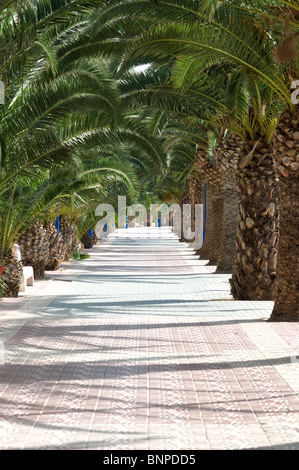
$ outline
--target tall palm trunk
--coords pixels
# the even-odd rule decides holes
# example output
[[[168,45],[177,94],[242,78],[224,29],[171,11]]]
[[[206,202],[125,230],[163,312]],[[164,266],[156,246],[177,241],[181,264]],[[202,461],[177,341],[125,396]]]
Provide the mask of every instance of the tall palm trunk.
[[[57,230],[51,221],[44,226],[48,236],[49,240],[49,257],[46,263],[46,270],[57,270],[60,268],[63,256],[63,246],[62,237]]]
[[[212,190],[212,232],[210,252],[209,261],[208,265],[217,265],[217,263],[220,251],[220,242],[222,239],[223,215],[223,190],[222,186],[213,185]]]
[[[18,261],[17,257],[17,253],[14,246],[4,257],[1,263],[4,267],[4,271],[2,275],[1,282],[3,285],[3,297],[17,297],[20,289],[22,272],[22,267],[21,262]]]
[[[257,142],[248,142],[244,147],[245,152],[241,156],[237,174],[237,182],[239,213],[239,221],[236,240],[236,251],[233,275],[230,281],[232,293],[235,299],[244,300],[273,300],[276,265],[278,230],[278,208],[279,204],[278,193],[278,179],[275,175],[271,146],[261,140]]]
[[[65,216],[60,216],[60,230],[62,235],[63,245],[63,261],[67,261],[71,258],[72,254],[77,247],[79,242],[76,236],[76,227],[70,223],[69,217]]]
[[[48,235],[46,230],[40,221],[36,221],[36,222],[26,229],[26,230],[19,239],[18,244],[20,245],[22,262],[23,266],[27,265],[33,267],[34,274],[34,278],[38,280],[44,279],[45,275],[45,267],[50,255],[50,244]]]
[[[226,140],[220,139],[214,151],[215,159],[218,167],[223,175],[223,223],[221,240],[216,273],[232,273],[236,247],[236,236],[238,224],[238,198],[236,184],[236,174],[238,161],[244,145],[242,140],[236,133],[231,133]]]
[[[216,265],[220,246],[223,216],[222,181],[222,175],[218,168],[215,164],[211,164],[207,150],[199,149],[195,158],[195,165],[198,172],[208,184],[209,195],[211,198],[209,202],[209,208],[207,206],[205,239],[203,246],[199,253],[201,259],[208,259],[210,264]]]
[[[283,113],[273,138],[273,150],[275,166],[280,176],[280,232],[278,246],[277,273],[274,308],[270,320],[273,321],[299,321],[299,134],[298,130],[299,116],[299,106],[293,115],[287,111]]]
[[[224,175],[223,190],[223,220],[221,240],[218,257],[216,273],[232,273],[233,269],[233,264],[236,248],[236,235],[238,223],[238,201],[235,176],[228,173]]]
[[[206,185],[206,213],[204,210],[204,217],[206,222],[205,227],[204,239],[202,248],[196,251],[196,252],[200,257],[201,260],[209,260],[212,247],[213,233],[213,209],[212,190],[212,186],[209,182]],[[204,202],[204,196],[203,199]]]

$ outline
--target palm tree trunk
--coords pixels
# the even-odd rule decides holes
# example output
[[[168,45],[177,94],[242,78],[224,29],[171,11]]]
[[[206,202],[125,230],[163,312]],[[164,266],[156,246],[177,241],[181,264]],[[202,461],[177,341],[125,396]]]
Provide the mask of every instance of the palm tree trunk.
[[[210,261],[209,264],[215,265],[218,257],[219,243],[219,229],[221,233],[222,222],[221,207],[221,202],[219,198],[219,190],[222,189],[222,174],[218,167],[213,163],[210,162],[210,157],[208,153],[205,149],[198,149],[194,162],[197,170],[200,175],[202,175],[202,179],[207,182],[207,207],[205,235],[203,247],[196,252],[200,255],[200,259],[206,259]]]
[[[212,189],[212,185],[207,182],[207,189],[206,214],[203,215],[206,219],[205,234],[203,246],[202,248],[196,251],[196,252],[200,257],[201,260],[210,260],[210,252],[212,247],[213,225],[213,210]]]
[[[272,300],[274,293],[278,231],[278,179],[275,175],[271,148],[268,144],[261,142],[257,145],[254,154],[249,154],[250,150],[254,148],[254,141],[245,146],[245,153],[241,158],[241,164],[237,172],[237,182],[239,213],[239,221],[236,240],[236,251],[233,275],[230,281],[232,293],[235,299],[244,300]],[[246,156],[247,164],[243,167],[242,163]]]
[[[223,195],[224,199],[223,228],[219,255],[217,265],[216,273],[232,273],[234,260],[236,249],[236,236],[238,224],[238,195],[236,185],[236,174],[240,157],[244,148],[244,142],[240,136],[232,132],[226,138],[222,135],[219,140],[217,145],[214,150],[214,154],[217,166],[220,170],[223,176]]]
[[[194,170],[188,177],[188,192],[190,197],[191,211],[191,229],[193,233],[195,232],[196,228],[195,211],[195,207],[196,205],[201,203],[202,193],[202,185],[198,174]],[[190,241],[194,241],[194,238],[193,240]]]
[[[181,197],[179,203],[181,211],[181,215],[180,213],[181,219],[181,232],[179,240],[181,242],[186,242],[190,241],[185,238],[184,229],[186,223],[185,216],[186,218],[186,214],[184,214],[184,210],[183,208],[184,204],[191,204],[191,199],[190,194],[189,194],[186,192],[184,192]]]
[[[238,201],[235,175],[230,172],[225,174],[224,173],[223,192],[223,219],[222,234],[217,265],[216,274],[221,273],[232,273],[233,269],[233,264],[236,248],[236,235],[238,223]]]
[[[88,231],[84,233],[80,240],[86,249],[89,249],[93,247],[94,241],[92,237],[91,236],[89,231]]]
[[[46,262],[46,270],[58,270],[61,266],[63,254],[63,249],[62,236],[55,227],[54,223],[48,221],[44,226],[48,236],[49,242],[49,257]]]
[[[283,114],[274,135],[273,141],[275,166],[280,175],[280,232],[278,246],[277,271],[277,277],[275,293],[275,302],[270,321],[299,321],[299,218],[299,135],[298,131],[299,113],[298,106],[294,116],[286,110]]]
[[[18,243],[21,249],[21,255],[22,263],[25,267],[27,265],[33,267],[34,274],[34,278],[38,280],[44,279],[45,275],[45,267],[50,255],[50,241],[46,230],[40,221],[35,221],[22,235],[19,239]]]
[[[67,216],[61,216],[60,219],[60,230],[62,235],[63,247],[63,261],[69,261],[75,249],[77,248],[79,241],[76,236],[76,227],[70,223],[70,222]]]
[[[2,275],[1,282],[3,285],[3,297],[18,297],[19,292],[21,283],[22,269],[21,261],[20,263],[17,258],[17,253],[13,247],[4,257],[1,263],[4,267],[4,271]]]
[[[213,186],[212,191],[212,236],[211,240],[209,261],[208,265],[213,265],[213,266],[217,265],[220,249],[220,245],[222,237],[223,215],[223,196],[222,187]]]

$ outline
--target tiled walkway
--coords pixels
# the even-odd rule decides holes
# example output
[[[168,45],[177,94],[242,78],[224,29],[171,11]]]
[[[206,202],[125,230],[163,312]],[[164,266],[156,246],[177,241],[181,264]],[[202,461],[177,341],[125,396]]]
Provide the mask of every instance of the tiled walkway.
[[[5,299],[2,304],[0,338],[5,344],[5,362],[0,367],[0,449],[49,449],[174,450],[279,448],[299,450],[299,361],[299,323],[272,324],[267,322],[272,309],[272,302],[233,301],[229,292],[228,275],[213,275],[214,269],[196,258],[189,246],[180,243],[168,229],[140,229],[117,232],[91,250],[89,260],[66,264],[66,271],[49,274],[50,279],[38,282],[29,291],[30,295],[13,299]],[[132,238],[124,238],[124,232]]]

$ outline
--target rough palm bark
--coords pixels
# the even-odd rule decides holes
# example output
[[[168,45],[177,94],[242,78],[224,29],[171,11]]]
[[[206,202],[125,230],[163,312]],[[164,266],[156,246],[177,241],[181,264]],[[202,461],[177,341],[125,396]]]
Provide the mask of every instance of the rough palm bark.
[[[221,240],[216,273],[232,273],[234,260],[236,249],[236,237],[238,222],[238,199],[236,183],[236,174],[238,161],[244,145],[242,139],[232,132],[226,140],[220,139],[215,149],[215,158],[217,166],[222,173],[223,177],[223,221],[222,236]]]
[[[46,270],[58,270],[61,265],[63,257],[63,243],[61,234],[57,230],[52,222],[48,222],[44,226],[48,236],[49,242],[49,257],[46,263]]]
[[[80,240],[83,244],[86,249],[88,249],[92,248],[94,244],[94,240],[91,236],[89,231],[87,231],[81,238]]]
[[[273,138],[273,153],[275,166],[280,178],[280,232],[278,244],[278,254],[277,265],[274,309],[270,318],[271,321],[299,321],[299,239],[298,235],[299,231],[299,133],[298,129],[299,123],[299,109],[298,106],[294,114],[288,111],[283,112]]]
[[[217,265],[219,255],[220,251],[220,242],[222,239],[223,217],[223,187],[217,187],[215,184],[212,188],[212,235],[210,245],[210,252],[209,261],[208,265]]]
[[[69,261],[74,251],[78,246],[79,242],[76,235],[76,226],[71,224],[69,218],[66,216],[60,216],[60,226],[59,226],[62,237],[63,243],[63,261]]]
[[[28,228],[25,231],[19,239],[18,243],[20,247],[21,251],[22,266],[32,266],[34,273],[34,278],[38,280],[44,279],[45,275],[45,267],[50,255],[50,244],[48,235],[46,230],[41,222],[37,220],[37,221]]]
[[[223,184],[221,173],[215,164],[211,164],[209,160],[209,156],[206,150],[199,149],[195,158],[195,165],[198,172],[207,183],[208,187],[207,192],[207,201],[209,199],[209,204],[207,205],[206,224],[205,238],[203,246],[198,252],[201,259],[208,259],[210,264],[216,265],[220,246],[223,220],[222,208],[223,208],[222,194]]]
[[[236,300],[272,300],[274,296],[278,232],[278,212],[279,208],[278,179],[275,174],[273,162],[271,145],[261,139],[260,141],[249,141],[244,145],[244,149],[239,157],[237,173],[237,182],[239,214],[236,242],[236,251],[233,274],[230,281],[232,294]]]
[[[236,249],[236,235],[238,223],[238,198],[236,188],[236,183],[235,176],[224,174],[223,187],[223,219],[222,234],[217,263],[217,268],[216,273],[223,273],[232,274],[233,270],[233,265]]]
[[[213,212],[212,197],[212,185],[209,183],[207,183],[206,198],[207,198],[206,205],[206,215],[204,211],[204,216],[206,220],[205,233],[203,245],[201,249],[196,252],[200,257],[201,260],[210,260],[210,253],[212,246],[213,223],[212,212]]]
[[[1,262],[4,267],[4,271],[2,275],[1,281],[3,285],[3,297],[18,297],[19,289],[20,289],[22,272],[22,267],[21,262],[18,261],[16,249],[14,248],[10,249]]]

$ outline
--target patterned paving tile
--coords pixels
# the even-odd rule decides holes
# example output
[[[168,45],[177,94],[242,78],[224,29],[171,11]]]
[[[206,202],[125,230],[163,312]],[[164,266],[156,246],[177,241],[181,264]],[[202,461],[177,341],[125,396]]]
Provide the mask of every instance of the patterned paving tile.
[[[190,247],[179,242],[171,232],[165,229],[131,229],[127,232],[118,231],[90,251],[90,258],[83,262],[68,263],[63,272],[47,273],[47,280],[37,282],[28,295],[15,299],[6,299],[2,302],[0,339],[5,345],[5,362],[0,368],[0,449],[80,449],[143,450],[248,449],[261,448],[284,449],[299,449],[299,418],[298,343],[299,323],[272,324],[267,322],[273,306],[272,302],[237,302],[232,299],[229,290],[228,275],[213,274],[214,268],[205,266],[206,260],[198,260]]]

